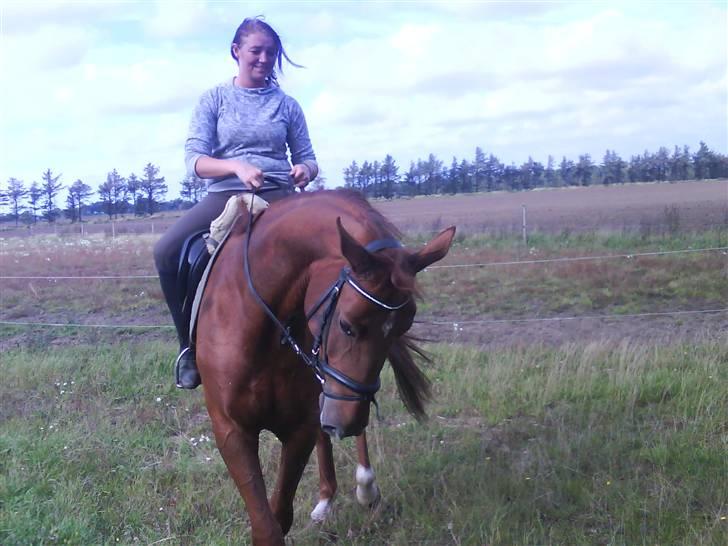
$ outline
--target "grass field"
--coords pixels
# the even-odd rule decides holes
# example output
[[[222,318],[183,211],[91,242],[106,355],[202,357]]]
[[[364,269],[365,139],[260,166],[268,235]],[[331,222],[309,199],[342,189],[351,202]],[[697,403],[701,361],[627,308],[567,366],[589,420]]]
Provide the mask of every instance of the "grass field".
[[[591,344],[485,352],[462,346],[431,346],[436,362],[428,371],[436,390],[429,423],[422,426],[411,421],[395,398],[392,376],[385,372],[382,402],[383,421],[370,425],[370,448],[385,500],[373,514],[361,510],[351,494],[355,461],[351,439],[335,446],[341,490],[334,519],[320,528],[306,523],[317,494],[315,465],[309,465],[299,491],[291,544],[415,544],[725,544],[728,539],[728,472],[725,416],[728,411],[728,346],[708,339],[700,344],[665,346]],[[247,525],[242,503],[215,448],[200,392],[175,392],[169,380],[171,345],[151,342],[103,347],[79,346],[52,350],[14,350],[3,355],[0,432],[0,543],[7,545],[46,544],[245,544]],[[266,435],[262,450],[267,479],[273,475],[278,444]]]
[[[515,229],[461,232],[444,265],[488,264],[458,268],[432,268],[419,276],[425,294],[414,330],[437,342],[426,345],[434,360],[426,368],[436,391],[427,424],[415,424],[396,399],[391,372],[385,370],[380,398],[383,418],[369,427],[370,451],[385,500],[374,512],[363,511],[353,499],[354,446],[351,439],[335,444],[340,490],[334,517],[322,527],[307,523],[317,495],[316,465],[309,464],[298,493],[290,544],[568,545],[577,544],[722,545],[728,543],[728,313],[668,315],[672,313],[724,308],[728,297],[728,232],[724,223],[697,226],[697,211],[672,213],[658,198],[659,207],[629,230],[624,215],[609,228],[590,231],[555,229],[531,232],[526,247]],[[0,280],[0,321],[128,325],[122,328],[0,326],[0,544],[247,544],[248,530],[243,504],[215,447],[201,392],[179,392],[172,386],[171,365],[175,346],[156,279],[26,279]],[[155,234],[110,236],[101,233],[81,238],[74,234],[3,238],[0,242],[0,276],[152,275],[151,250]],[[276,468],[278,445],[271,435],[263,436],[262,457],[269,484]],[[428,237],[416,231],[407,232],[407,243],[415,247]],[[640,313],[663,313],[666,317],[629,318]],[[588,318],[592,315],[614,317],[603,322]],[[426,201],[420,200],[415,210],[424,213]],[[558,226],[557,217],[543,224]],[[134,328],[143,324],[166,328]],[[443,198],[431,201],[437,210]]]

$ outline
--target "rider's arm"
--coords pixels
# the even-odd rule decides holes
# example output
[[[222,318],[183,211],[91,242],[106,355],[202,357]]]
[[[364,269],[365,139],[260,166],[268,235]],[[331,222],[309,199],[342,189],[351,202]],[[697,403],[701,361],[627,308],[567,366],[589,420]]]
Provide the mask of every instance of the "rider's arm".
[[[297,186],[303,187],[317,176],[318,172],[318,167],[312,145],[310,139],[304,114],[299,104],[292,97],[287,97],[289,110],[289,122],[287,134],[287,142],[291,157],[291,162],[293,166],[290,174],[293,176]]]
[[[263,174],[261,170],[250,164],[239,160],[229,159],[220,159],[212,157],[213,146],[217,139],[218,112],[221,99],[218,89],[212,89],[202,95],[194,111],[190,122],[189,133],[185,145],[185,158],[188,174],[207,179],[218,179],[233,176],[237,176],[245,185],[259,187],[263,182]]]

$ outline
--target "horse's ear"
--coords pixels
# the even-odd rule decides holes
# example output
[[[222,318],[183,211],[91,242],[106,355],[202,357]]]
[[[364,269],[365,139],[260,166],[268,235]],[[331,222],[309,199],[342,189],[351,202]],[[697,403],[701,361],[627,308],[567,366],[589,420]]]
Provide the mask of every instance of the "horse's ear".
[[[346,231],[341,222],[340,216],[336,218],[337,226],[339,233],[342,253],[349,263],[354,273],[361,274],[371,270],[375,266],[375,261],[369,252],[361,245]]]
[[[443,231],[434,238],[422,249],[416,253],[409,256],[408,260],[410,265],[415,272],[419,272],[433,263],[438,261],[445,257],[449,250],[456,230],[455,226],[451,226]]]

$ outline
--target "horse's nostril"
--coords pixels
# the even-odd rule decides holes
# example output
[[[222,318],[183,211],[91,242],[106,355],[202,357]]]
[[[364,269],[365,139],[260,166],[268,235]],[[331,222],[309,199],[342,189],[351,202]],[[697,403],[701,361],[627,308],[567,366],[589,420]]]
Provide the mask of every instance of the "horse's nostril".
[[[322,430],[330,436],[339,440],[342,438],[342,432],[340,428],[334,426],[328,425],[322,425]]]

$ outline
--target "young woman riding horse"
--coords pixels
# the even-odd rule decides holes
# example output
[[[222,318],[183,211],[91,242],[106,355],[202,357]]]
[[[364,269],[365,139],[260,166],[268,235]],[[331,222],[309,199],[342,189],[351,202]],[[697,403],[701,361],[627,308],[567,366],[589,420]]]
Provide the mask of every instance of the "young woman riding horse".
[[[405,335],[415,316],[415,274],[447,254],[455,229],[446,229],[416,253],[400,246],[396,230],[356,192],[340,190],[297,195],[275,202],[246,230],[245,221],[238,220],[213,266],[201,302],[197,326],[196,352],[207,406],[219,450],[243,498],[250,518],[254,545],[281,544],[292,523],[294,494],[311,452],[318,440],[322,482],[321,501],[335,485],[330,444],[321,430],[336,438],[361,435],[368,423],[370,408],[380,384],[379,375],[387,357],[392,365],[400,392],[409,408],[421,412],[427,382],[411,360]],[[283,444],[276,485],[268,501],[258,454],[258,437],[263,429],[273,432]],[[317,519],[326,515],[326,502],[311,515]]]
[[[178,332],[181,352],[175,364],[178,387],[194,388],[204,381],[206,401],[219,449],[247,505],[254,544],[281,544],[293,520],[293,496],[311,451],[316,443],[320,470],[320,501],[310,516],[318,521],[327,516],[336,488],[330,437],[358,436],[357,499],[366,506],[379,496],[368,460],[364,433],[385,357],[390,360],[404,404],[416,415],[422,415],[428,382],[413,362],[405,334],[414,318],[415,273],[447,254],[455,228],[443,232],[417,253],[400,248],[395,230],[359,196],[345,192],[321,192],[316,195],[291,197],[294,187],[304,187],[319,171],[299,104],[279,90],[274,68],[288,58],[275,31],[260,19],[246,19],[236,31],[230,51],[238,66],[238,76],[204,93],[195,111],[186,145],[186,161],[190,175],[208,179],[208,195],[166,232],[155,247],[155,260],[164,294]],[[177,276],[181,250],[190,235],[209,226],[232,195],[256,188],[272,206],[256,221],[247,250],[245,220],[239,220],[212,269],[199,310],[196,351],[190,351],[189,318],[178,296],[182,290]],[[283,443],[278,481],[268,502],[258,457],[258,436],[262,429],[271,430]]]
[[[175,363],[176,385],[182,388],[196,388],[200,382],[189,337],[189,308],[184,308],[181,295],[187,292],[179,283],[185,280],[178,275],[181,252],[186,240],[195,233],[209,227],[211,221],[221,214],[230,196],[256,188],[269,203],[294,193],[294,187],[304,188],[319,172],[302,110],[296,101],[281,90],[276,80],[276,65],[281,71],[283,58],[292,63],[283,49],[280,38],[270,25],[257,18],[248,18],[237,28],[229,51],[237,65],[237,75],[207,91],[201,97],[192,117],[185,152],[188,175],[208,179],[208,194],[165,232],[154,247],[154,257],[164,295],[178,333],[180,353]],[[287,148],[291,156],[291,163],[286,159]]]

